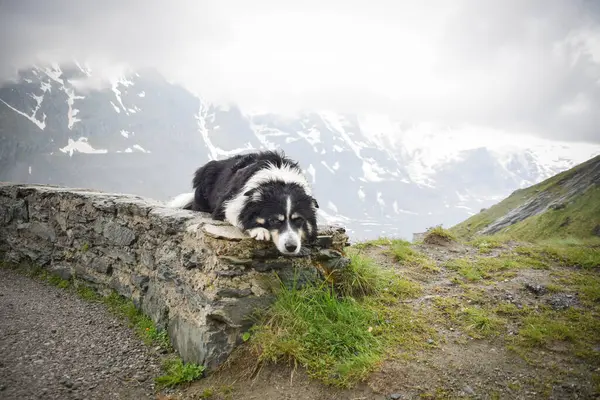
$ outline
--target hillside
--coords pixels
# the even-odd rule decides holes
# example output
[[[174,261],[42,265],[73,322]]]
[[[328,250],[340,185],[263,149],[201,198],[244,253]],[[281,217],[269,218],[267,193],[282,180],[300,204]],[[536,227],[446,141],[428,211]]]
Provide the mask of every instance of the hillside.
[[[600,155],[528,188],[515,191],[508,198],[449,229],[461,238],[471,238],[480,235],[505,235],[511,238],[529,241],[572,237],[582,239],[593,237],[600,237]]]

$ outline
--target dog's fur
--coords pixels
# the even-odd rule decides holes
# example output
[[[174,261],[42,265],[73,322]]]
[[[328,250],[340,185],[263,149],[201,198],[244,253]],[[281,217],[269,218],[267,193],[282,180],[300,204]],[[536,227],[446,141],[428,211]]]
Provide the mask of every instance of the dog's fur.
[[[181,194],[168,203],[170,207],[180,208],[210,213],[213,219],[227,221],[257,240],[271,240],[282,254],[291,255],[299,253],[303,242],[310,242],[317,238],[317,201],[312,196],[309,184],[297,162],[291,160],[282,153],[269,151],[238,155],[219,161],[212,160],[196,170],[192,183],[194,192]]]

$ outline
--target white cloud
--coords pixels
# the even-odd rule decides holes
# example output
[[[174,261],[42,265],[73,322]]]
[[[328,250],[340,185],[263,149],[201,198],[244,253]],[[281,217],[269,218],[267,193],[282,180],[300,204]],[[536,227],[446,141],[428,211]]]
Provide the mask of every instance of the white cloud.
[[[113,76],[123,64],[135,67],[155,67],[171,80],[181,83],[210,100],[235,102],[246,108],[285,112],[306,108],[385,113],[413,121],[432,121],[453,124],[469,123],[562,138],[600,139],[595,127],[600,126],[600,115],[594,111],[600,107],[600,13],[596,3],[583,0],[563,1],[547,0],[487,2],[472,0],[410,2],[393,0],[252,1],[232,0],[207,1],[179,0],[167,2],[133,0],[129,1],[57,0],[53,2],[20,1],[4,4],[0,24],[1,37],[14,37],[1,43],[0,73],[38,59],[88,59],[94,79],[100,71]]]

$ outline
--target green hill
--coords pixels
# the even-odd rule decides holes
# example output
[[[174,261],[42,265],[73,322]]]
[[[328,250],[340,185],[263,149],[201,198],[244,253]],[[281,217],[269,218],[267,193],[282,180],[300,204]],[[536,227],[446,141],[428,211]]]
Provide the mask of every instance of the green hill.
[[[513,192],[507,199],[452,227],[450,231],[460,238],[469,239],[482,235],[505,235],[517,240],[536,241],[547,239],[557,239],[574,238],[581,239],[600,238],[600,155],[531,187]]]

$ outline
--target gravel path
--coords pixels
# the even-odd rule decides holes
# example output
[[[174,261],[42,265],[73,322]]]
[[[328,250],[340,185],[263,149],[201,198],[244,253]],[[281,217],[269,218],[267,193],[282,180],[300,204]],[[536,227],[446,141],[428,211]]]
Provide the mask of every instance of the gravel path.
[[[0,269],[0,399],[133,399],[140,400],[153,398],[153,378],[160,373],[160,360],[126,325],[110,313],[100,304],[89,303],[68,292],[5,269]]]

